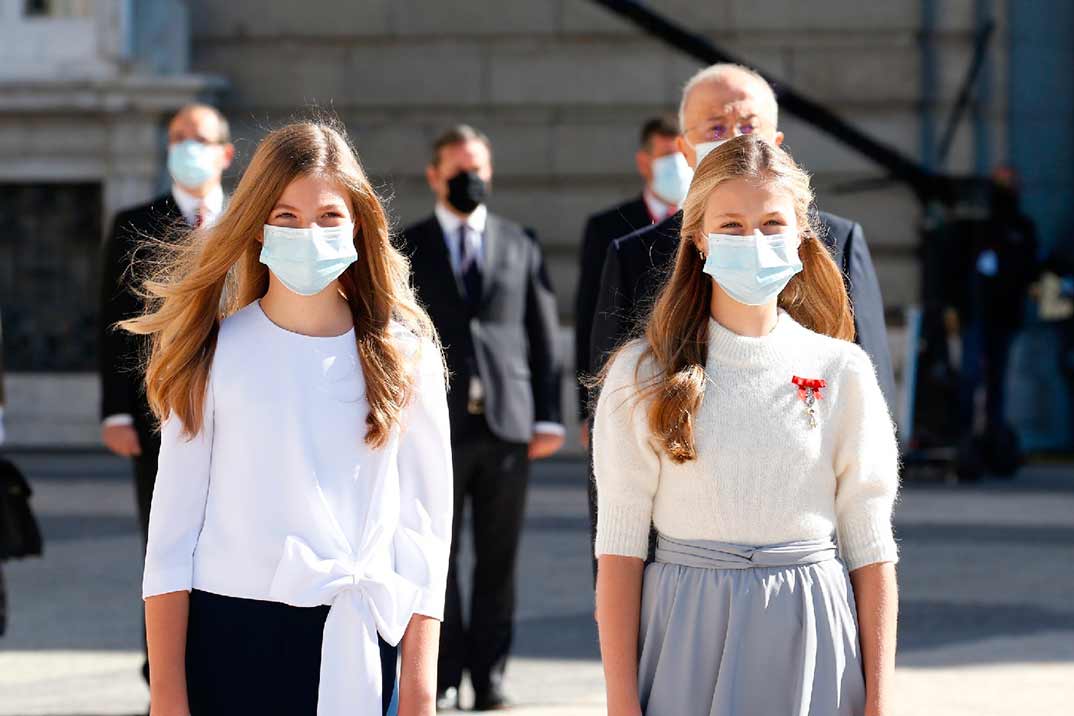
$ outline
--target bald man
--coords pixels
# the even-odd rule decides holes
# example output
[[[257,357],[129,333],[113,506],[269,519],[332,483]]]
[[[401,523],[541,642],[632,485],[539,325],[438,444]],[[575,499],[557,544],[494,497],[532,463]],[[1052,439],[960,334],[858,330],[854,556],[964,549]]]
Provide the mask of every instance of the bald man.
[[[622,343],[641,332],[655,296],[669,274],[679,242],[682,218],[681,211],[664,220],[611,242],[605,258],[591,332],[590,371],[596,376],[608,355]],[[720,143],[739,135],[755,133],[777,146],[783,143],[784,135],[778,129],[778,103],[770,85],[755,71],[733,64],[718,64],[700,70],[685,84],[679,110],[680,135],[675,142],[692,169]],[[872,359],[883,392],[890,409],[895,409],[895,387],[880,289],[861,225],[825,212],[817,212],[823,237],[845,278],[854,313],[857,342]],[[596,518],[596,498],[594,481],[589,482],[591,538],[595,540]]]
[[[136,291],[136,281],[143,278],[147,266],[145,249],[135,252],[148,238],[170,240],[195,227],[211,225],[223,209],[225,199],[221,181],[223,171],[231,164],[234,153],[227,121],[219,111],[207,105],[193,104],[182,107],[168,125],[168,169],[172,182],[170,190],[147,203],[121,212],[115,217],[110,235],[104,241],[99,314],[98,358],[101,387],[100,413],[102,441],[113,454],[132,459],[139,522],[144,540],[147,535],[150,506],[160,444],[145,394],[141,367],[146,341],[115,328],[115,323],[142,313],[143,303]],[[144,672],[148,681],[147,664]]]
[[[612,242],[606,255],[593,323],[590,353],[594,375],[614,348],[638,332],[656,294],[668,274],[678,245],[682,216],[681,211],[663,221]],[[684,87],[679,114],[681,132],[676,142],[691,168],[719,144],[741,134],[755,133],[777,146],[783,143],[784,135],[778,129],[778,104],[770,85],[755,71],[737,65],[717,64],[699,71]],[[825,212],[818,212],[822,232],[836,262],[843,270],[854,311],[857,341],[872,359],[888,405],[894,409],[895,389],[879,285],[861,225]]]

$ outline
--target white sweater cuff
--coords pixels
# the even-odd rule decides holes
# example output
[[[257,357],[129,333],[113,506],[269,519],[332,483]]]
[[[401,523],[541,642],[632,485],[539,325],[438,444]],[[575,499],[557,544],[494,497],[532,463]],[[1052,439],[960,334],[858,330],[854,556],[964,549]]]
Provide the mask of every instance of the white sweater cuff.
[[[595,551],[595,556],[608,555],[635,557],[644,559],[648,556],[649,537],[651,529],[651,508],[629,504],[610,504],[604,500],[599,503],[597,533]]]
[[[898,548],[895,542],[889,522],[885,521],[866,521],[856,524],[844,524],[840,526],[839,545],[842,558],[849,572],[870,564],[885,562],[897,563],[898,559]]]

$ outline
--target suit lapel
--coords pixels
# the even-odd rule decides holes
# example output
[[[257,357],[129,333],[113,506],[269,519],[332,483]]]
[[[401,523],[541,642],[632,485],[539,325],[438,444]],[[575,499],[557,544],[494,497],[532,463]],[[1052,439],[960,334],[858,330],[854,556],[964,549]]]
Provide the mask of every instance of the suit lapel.
[[[455,291],[446,291],[453,294],[457,300],[462,301],[465,294],[463,285],[453,269],[444,233],[439,221],[433,216],[427,223],[427,229],[423,233],[422,241],[424,245],[419,248],[427,257],[429,280],[426,285],[446,285],[441,278],[446,275],[452,277]]]
[[[481,303],[485,304],[489,299],[495,287],[494,273],[497,269],[498,262],[504,248],[502,244],[504,239],[502,229],[497,218],[489,213],[482,241],[482,288]]]
[[[627,223],[632,227],[631,231],[635,231],[651,224],[652,219],[646,203],[643,196],[639,196],[636,200],[629,205],[624,213],[624,217]]]

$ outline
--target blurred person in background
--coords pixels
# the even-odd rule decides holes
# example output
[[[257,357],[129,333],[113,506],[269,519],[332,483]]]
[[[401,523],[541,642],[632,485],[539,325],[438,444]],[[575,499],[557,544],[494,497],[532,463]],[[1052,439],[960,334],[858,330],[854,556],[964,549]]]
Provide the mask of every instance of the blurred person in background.
[[[2,566],[6,561],[43,555],[42,535],[30,505],[31,491],[30,485],[17,466],[4,456],[2,450],[6,437],[4,430],[3,415],[5,403],[2,326],[0,326],[0,636],[4,635],[8,622],[8,610],[7,593]]]
[[[592,329],[591,372],[596,375],[610,352],[640,330],[657,291],[667,278],[678,243],[682,217],[681,211],[663,221],[612,242],[606,256]],[[749,68],[731,64],[716,64],[698,71],[684,86],[679,114],[680,136],[676,142],[691,169],[710,151],[737,135],[755,133],[779,147],[785,137],[778,129],[778,105],[773,90],[765,79]],[[821,239],[825,242],[846,278],[855,320],[856,340],[869,355],[877,369],[878,379],[889,405],[895,405],[895,387],[879,285],[861,224],[820,210]]]
[[[647,226],[660,222],[676,213],[689,185],[692,173],[677,145],[678,129],[676,122],[671,116],[649,118],[641,127],[640,146],[635,155],[636,168],[644,183],[642,192],[632,199],[592,215],[586,221],[580,252],[580,269],[575,308],[575,368],[578,375],[578,412],[581,423],[583,445],[588,442],[588,391],[584,377],[588,375],[590,360],[589,356],[592,322],[605,256],[612,241]]]
[[[4,383],[3,344],[2,312],[0,312],[0,447],[3,447],[6,440],[4,421],[5,394]],[[2,561],[0,561],[0,637],[5,634],[7,622],[7,594]]]
[[[411,261],[413,283],[444,344],[450,376],[448,392],[455,483],[453,537],[438,671],[438,707],[455,709],[463,673],[468,670],[475,693],[475,710],[501,709],[507,705],[502,682],[512,641],[516,590],[516,560],[522,527],[530,461],[554,454],[563,443],[556,336],[558,325],[555,299],[540,245],[531,231],[489,211],[485,204],[492,181],[492,148],[485,134],[462,124],[447,131],[435,141],[425,175],[436,200],[433,215],[403,230],[402,244]],[[457,556],[467,500],[472,508],[475,559],[468,624],[463,623]]]
[[[575,306],[575,366],[578,396],[578,413],[583,447],[589,447],[589,390],[590,348],[593,319],[605,257],[612,241],[647,226],[663,221],[676,213],[689,187],[692,172],[676,142],[679,133],[677,121],[669,115],[647,119],[640,131],[640,146],[635,155],[636,168],[644,183],[641,194],[630,200],[590,216],[585,225],[580,256],[580,269]],[[595,527],[596,501],[594,483],[590,473],[587,483],[591,525]],[[595,531],[591,529],[591,541],[595,539]],[[597,563],[594,558],[594,576]]]
[[[235,156],[227,120],[217,109],[200,103],[183,106],[169,122],[167,165],[172,182],[168,191],[145,204],[122,211],[115,217],[110,234],[104,241],[99,314],[98,362],[101,385],[102,442],[113,454],[132,459],[138,516],[143,540],[147,538],[149,514],[160,446],[160,437],[146,397],[141,367],[147,346],[143,338],[115,328],[116,324],[142,314],[145,305],[139,294],[140,283],[153,268],[152,241],[172,242],[190,228],[210,227],[223,210],[225,199],[220,177]],[[148,680],[148,660],[142,671]]]
[[[959,381],[959,425],[960,437],[957,470],[962,479],[977,479],[985,469],[1001,476],[1012,476],[1023,461],[1016,434],[1006,420],[1006,379],[1011,346],[1024,321],[1029,288],[1038,275],[1038,245],[1034,223],[1021,209],[1018,176],[1013,167],[1001,166],[994,171],[990,211],[986,221],[974,223],[958,244],[959,262],[955,275],[960,277],[956,299],[962,345]],[[977,393],[982,386],[984,390],[984,431],[977,429]]]

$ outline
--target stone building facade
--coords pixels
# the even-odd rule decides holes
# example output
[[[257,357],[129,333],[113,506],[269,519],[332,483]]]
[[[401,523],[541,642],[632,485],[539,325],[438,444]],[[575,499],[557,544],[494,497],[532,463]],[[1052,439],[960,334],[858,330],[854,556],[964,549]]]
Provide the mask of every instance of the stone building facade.
[[[488,132],[494,145],[493,209],[536,228],[547,250],[565,327],[571,323],[579,239],[586,216],[640,191],[632,164],[640,125],[647,117],[676,109],[681,85],[700,65],[641,33],[589,0],[539,0],[517,4],[491,0],[313,0],[299,4],[282,0],[12,0],[5,3],[0,42],[0,181],[30,186],[52,182],[92,185],[70,201],[97,204],[83,241],[96,240],[114,210],[148,197],[164,183],[162,121],[177,104],[212,92],[231,121],[239,157],[227,180],[232,183],[265,130],[318,108],[342,117],[399,226],[419,218],[433,207],[423,176],[432,138],[447,125],[466,121]],[[655,0],[649,4],[912,157],[930,162],[943,121],[971,59],[974,34],[989,14],[998,20],[981,96],[955,141],[946,169],[961,172],[985,171],[1007,152],[1008,0],[922,0],[882,3],[847,0]],[[882,169],[786,112],[780,119],[787,146],[815,176],[821,207],[862,222],[870,240],[888,307],[894,311],[917,298],[919,272],[915,256],[920,210],[908,189],[895,185],[849,194],[840,187],[883,175]],[[61,365],[28,388],[17,361],[12,388],[17,398],[54,406],[77,383],[78,407],[64,411],[64,441],[92,443],[96,436],[91,380]],[[37,442],[29,421],[12,411],[11,432],[16,442]],[[11,243],[0,236],[2,298],[9,293]],[[74,16],[41,18],[26,14],[34,6],[71,9]],[[32,31],[67,40],[43,43],[27,41]],[[41,235],[24,229],[19,251]],[[79,270],[89,275],[88,254],[79,248]]]

